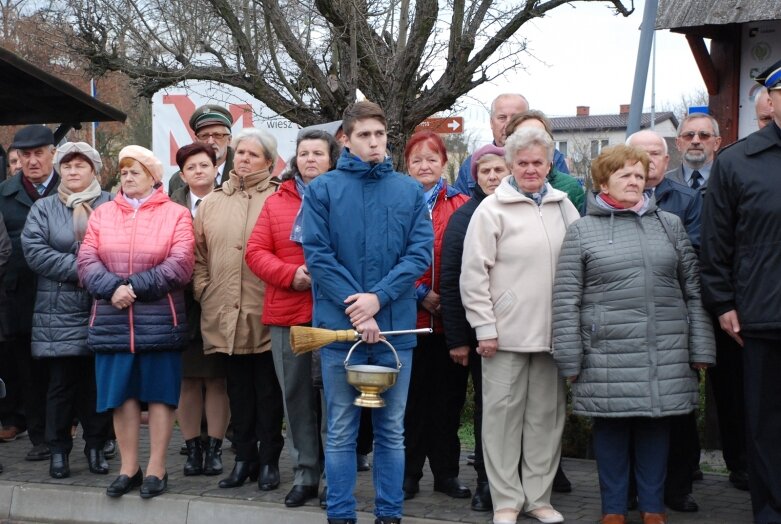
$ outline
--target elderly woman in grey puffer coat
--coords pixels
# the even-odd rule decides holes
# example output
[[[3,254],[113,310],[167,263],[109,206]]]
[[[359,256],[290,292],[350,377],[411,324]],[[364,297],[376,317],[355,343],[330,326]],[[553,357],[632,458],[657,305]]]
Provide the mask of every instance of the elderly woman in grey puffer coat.
[[[71,426],[75,414],[81,423],[86,446],[84,451],[90,471],[97,474],[108,474],[109,468],[102,449],[112,427],[109,413],[96,413],[96,385],[93,353],[87,347],[88,322],[92,298],[80,284],[77,272],[77,255],[92,210],[111,199],[110,194],[101,190],[97,177],[102,164],[98,152],[84,142],[64,143],[56,150],[55,163],[62,179],[57,194],[38,200],[32,207],[22,234],[22,246],[27,263],[37,275],[37,293],[32,325],[32,357],[47,359],[50,371],[47,399],[45,431],[46,442],[51,451],[50,474],[53,478],[69,477],[69,455],[72,448]]]
[[[603,524],[620,524],[626,521],[630,439],[634,444],[638,501],[644,524],[666,524],[663,496],[668,447],[668,416],[690,413],[697,406],[698,392],[697,370],[716,363],[711,323],[701,304],[697,259],[681,222],[676,216],[656,209],[653,198],[643,194],[649,163],[647,155],[639,149],[621,145],[605,149],[591,166],[596,194],[589,194],[587,216],[569,226],[557,265],[553,304],[554,358],[561,372],[572,384],[574,413],[593,418],[593,436],[601,489]]]

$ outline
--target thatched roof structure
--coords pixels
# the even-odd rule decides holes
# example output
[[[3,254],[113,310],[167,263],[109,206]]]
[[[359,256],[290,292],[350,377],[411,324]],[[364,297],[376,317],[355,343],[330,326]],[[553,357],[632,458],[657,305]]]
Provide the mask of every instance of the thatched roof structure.
[[[656,29],[676,29],[690,27],[699,27],[709,25],[725,25],[729,24],[781,19],[781,2],[774,0],[659,0],[658,12],[656,22]]]

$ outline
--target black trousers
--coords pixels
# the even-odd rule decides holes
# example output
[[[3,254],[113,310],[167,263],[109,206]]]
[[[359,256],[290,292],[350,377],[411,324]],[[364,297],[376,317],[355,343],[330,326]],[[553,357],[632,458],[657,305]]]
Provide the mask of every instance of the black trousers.
[[[3,344],[3,353],[0,366],[0,377],[6,382],[7,396],[0,405],[0,415],[3,425],[8,426],[13,425],[21,429],[27,428],[30,439],[33,445],[43,444],[45,440],[45,424],[46,402],[48,383],[48,366],[45,361],[31,358],[30,334],[8,338]]]
[[[708,378],[711,384],[716,406],[723,458],[729,471],[746,471],[746,432],[744,406],[743,349],[719,327],[718,319],[714,319],[717,358],[715,366],[708,369]]]
[[[231,413],[231,422],[233,430],[233,441],[237,447],[236,460],[253,462],[258,461],[263,465],[272,464],[277,465],[284,443],[281,431],[284,413],[282,394],[275,372],[271,350],[259,354],[241,355],[232,355],[227,360],[227,388]]]
[[[47,358],[50,378],[48,389],[46,409],[46,442],[52,451],[70,453],[73,446],[71,427],[74,417],[77,417],[83,428],[83,437],[86,443],[86,449],[102,449],[109,436],[112,419],[111,412],[96,413],[96,389],[94,357],[90,356],[77,357]]]
[[[669,447],[665,485],[665,497],[679,497],[692,493],[692,472],[699,466],[700,450],[699,437],[697,429],[697,410],[689,414],[669,417]]]
[[[743,334],[744,345],[743,350],[745,409],[747,432],[747,459],[750,491],[755,522],[759,524],[776,524],[781,522],[781,381],[778,374],[781,369],[781,340],[754,338]]]
[[[475,457],[473,466],[476,472],[478,482],[488,482],[485,466],[482,443],[482,416],[483,412],[482,405],[482,356],[476,353],[476,348],[470,349],[469,368],[473,384],[474,396],[473,432],[475,441]]]
[[[460,455],[460,443],[458,437],[461,411],[465,400],[469,368],[452,362],[446,345],[444,335],[437,334],[418,338],[418,345],[413,351],[412,371],[405,415],[405,477],[420,479],[427,456],[435,479],[444,479],[458,476]]]

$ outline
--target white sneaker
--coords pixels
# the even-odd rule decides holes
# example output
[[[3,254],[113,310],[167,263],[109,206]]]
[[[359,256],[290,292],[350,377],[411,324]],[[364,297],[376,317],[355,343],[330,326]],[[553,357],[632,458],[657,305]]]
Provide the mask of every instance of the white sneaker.
[[[563,515],[551,507],[542,507],[526,512],[526,516],[533,518],[545,524],[552,524],[564,522],[564,518]]]

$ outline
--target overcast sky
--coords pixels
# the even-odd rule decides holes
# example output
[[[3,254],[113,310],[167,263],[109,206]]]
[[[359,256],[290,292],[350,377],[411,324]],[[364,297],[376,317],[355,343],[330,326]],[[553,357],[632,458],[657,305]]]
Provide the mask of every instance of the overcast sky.
[[[483,108],[498,94],[505,92],[520,92],[528,98],[532,108],[541,110],[550,116],[573,116],[577,105],[590,106],[591,114],[617,114],[621,103],[630,103],[645,0],[635,0],[635,12],[629,17],[615,16],[605,3],[576,3],[555,8],[547,17],[524,24],[521,35],[528,40],[528,49],[534,56],[525,57],[526,70],[514,71],[488,85],[481,86],[464,99],[465,109],[458,113],[464,116],[466,131],[482,129],[479,134],[486,140],[487,112]],[[691,94],[705,87],[683,35],[663,30],[656,32],[656,111],[679,102],[682,94]],[[651,75],[650,70],[643,109],[651,110]]]

